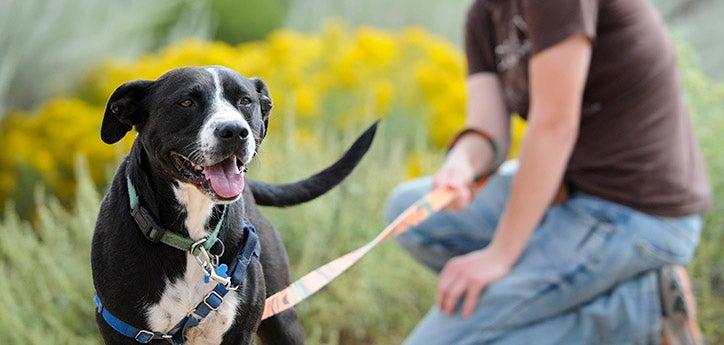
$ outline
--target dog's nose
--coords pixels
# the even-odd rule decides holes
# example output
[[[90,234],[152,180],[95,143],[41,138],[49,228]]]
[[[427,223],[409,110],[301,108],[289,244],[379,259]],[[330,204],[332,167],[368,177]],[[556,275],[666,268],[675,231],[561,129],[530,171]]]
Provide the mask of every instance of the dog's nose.
[[[239,122],[233,121],[227,121],[219,124],[214,131],[216,137],[223,141],[229,141],[237,139],[237,138],[244,139],[249,135],[249,130]]]

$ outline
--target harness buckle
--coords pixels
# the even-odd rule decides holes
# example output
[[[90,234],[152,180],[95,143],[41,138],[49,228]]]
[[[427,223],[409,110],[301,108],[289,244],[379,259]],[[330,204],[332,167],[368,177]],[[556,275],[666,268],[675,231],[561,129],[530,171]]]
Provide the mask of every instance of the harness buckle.
[[[151,242],[156,242],[160,241],[164,234],[165,230],[157,225],[150,214],[145,208],[139,206],[132,209],[131,214],[134,219],[139,227],[144,236]]]
[[[203,300],[203,302],[210,310],[215,311],[218,309],[223,301],[223,297],[215,291],[212,290]],[[209,304],[209,300],[212,296],[217,298],[220,302],[215,306],[213,306],[210,302]]]
[[[146,330],[140,330],[136,335],[134,338],[137,342],[145,344],[148,343],[153,340],[153,339],[155,335],[154,333]]]

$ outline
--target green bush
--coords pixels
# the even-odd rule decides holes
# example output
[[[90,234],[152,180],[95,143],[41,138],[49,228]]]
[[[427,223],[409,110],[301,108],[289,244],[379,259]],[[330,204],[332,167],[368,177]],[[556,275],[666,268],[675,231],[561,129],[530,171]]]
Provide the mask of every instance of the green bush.
[[[167,0],[149,1],[141,0],[119,1],[85,0],[47,1],[43,0],[0,0],[0,84],[0,120],[7,110],[32,107],[49,96],[66,94],[73,91],[88,70],[107,56],[132,57],[144,51],[162,46],[188,36],[205,37],[208,30],[208,11],[205,3],[192,0]]]
[[[709,175],[714,192],[714,206],[708,213],[698,252],[690,267],[690,272],[695,279],[694,282],[700,307],[699,317],[710,344],[724,344],[724,176],[724,157],[721,152],[724,147],[724,90],[724,84],[713,82],[698,69],[689,67],[683,69],[683,75],[689,107],[694,117],[695,126],[704,157],[709,169]],[[681,48],[679,54],[682,66],[698,66],[695,53],[687,48]]]
[[[94,319],[94,306],[91,299],[93,288],[90,272],[90,241],[100,200],[83,166],[79,165],[78,174],[79,185],[74,208],[67,212],[55,199],[45,199],[42,192],[37,191],[38,209],[38,221],[33,225],[20,219],[10,204],[6,206],[3,218],[0,222],[0,301],[5,307],[0,316],[0,338],[4,344],[98,344],[99,340]]]
[[[74,209],[66,211],[50,198],[39,202],[40,215],[38,223],[32,226],[18,218],[9,206],[0,225],[0,292],[0,303],[12,309],[0,314],[0,337],[7,344],[77,344],[97,342],[91,297],[92,289],[89,264],[89,242],[99,203],[99,197],[86,173],[87,169],[78,169],[80,182]],[[309,344],[399,344],[433,302],[435,277],[413,261],[394,243],[385,243],[331,285],[298,306]],[[262,210],[281,232],[288,250],[294,278],[368,241],[383,227],[382,214],[383,201],[393,187],[406,178],[401,161],[414,150],[405,149],[396,139],[395,131],[402,124],[385,122],[369,155],[354,174],[341,186],[322,198],[299,207]],[[724,323],[722,246],[724,242],[724,222],[721,202],[724,198],[724,166],[715,151],[723,143],[715,128],[723,129],[724,116],[703,117],[698,118],[714,128],[700,131],[710,165],[719,203],[709,216],[698,253],[691,267],[700,305],[700,321],[711,344],[724,342],[724,333],[720,326]],[[266,140],[259,158],[250,169],[252,176],[275,182],[287,181],[306,176],[335,159],[355,134],[350,131],[341,139],[335,136],[324,136],[323,148],[311,155],[297,144],[293,127],[284,125],[285,131]],[[431,173],[442,154],[418,151],[423,172]],[[694,109],[716,112],[704,102],[694,105]],[[692,102],[703,101],[698,97],[691,97]],[[294,169],[278,169],[281,165]],[[709,104],[721,104],[721,100]]]
[[[217,26],[215,38],[233,44],[248,41],[262,39],[273,30],[280,27],[284,20],[290,0],[211,0],[211,4],[213,17],[217,22]]]

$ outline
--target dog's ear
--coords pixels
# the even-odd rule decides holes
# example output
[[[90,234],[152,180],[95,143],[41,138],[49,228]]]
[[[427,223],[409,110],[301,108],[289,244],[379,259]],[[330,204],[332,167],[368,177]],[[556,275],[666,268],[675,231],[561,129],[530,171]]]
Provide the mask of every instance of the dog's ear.
[[[255,86],[256,90],[259,95],[260,101],[260,105],[262,114],[262,118],[264,126],[261,137],[265,137],[267,131],[269,118],[272,107],[272,102],[269,91],[266,85],[262,80],[258,78],[253,79]]]
[[[134,80],[123,84],[114,91],[107,103],[102,122],[101,131],[101,139],[108,144],[112,144],[117,142],[124,137],[126,133],[132,129],[132,127],[142,124],[147,118],[147,112],[142,103],[154,81],[146,80]]]

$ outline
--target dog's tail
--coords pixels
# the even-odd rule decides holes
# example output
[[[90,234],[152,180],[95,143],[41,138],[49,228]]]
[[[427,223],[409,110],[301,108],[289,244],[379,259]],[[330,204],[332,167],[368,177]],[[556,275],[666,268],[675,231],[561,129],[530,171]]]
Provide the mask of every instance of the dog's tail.
[[[330,166],[314,175],[300,181],[283,184],[269,184],[257,181],[248,181],[254,198],[258,205],[265,206],[285,207],[300,204],[314,199],[330,190],[346,178],[358,164],[370,147],[376,132],[379,120],[362,133],[340,159]]]

